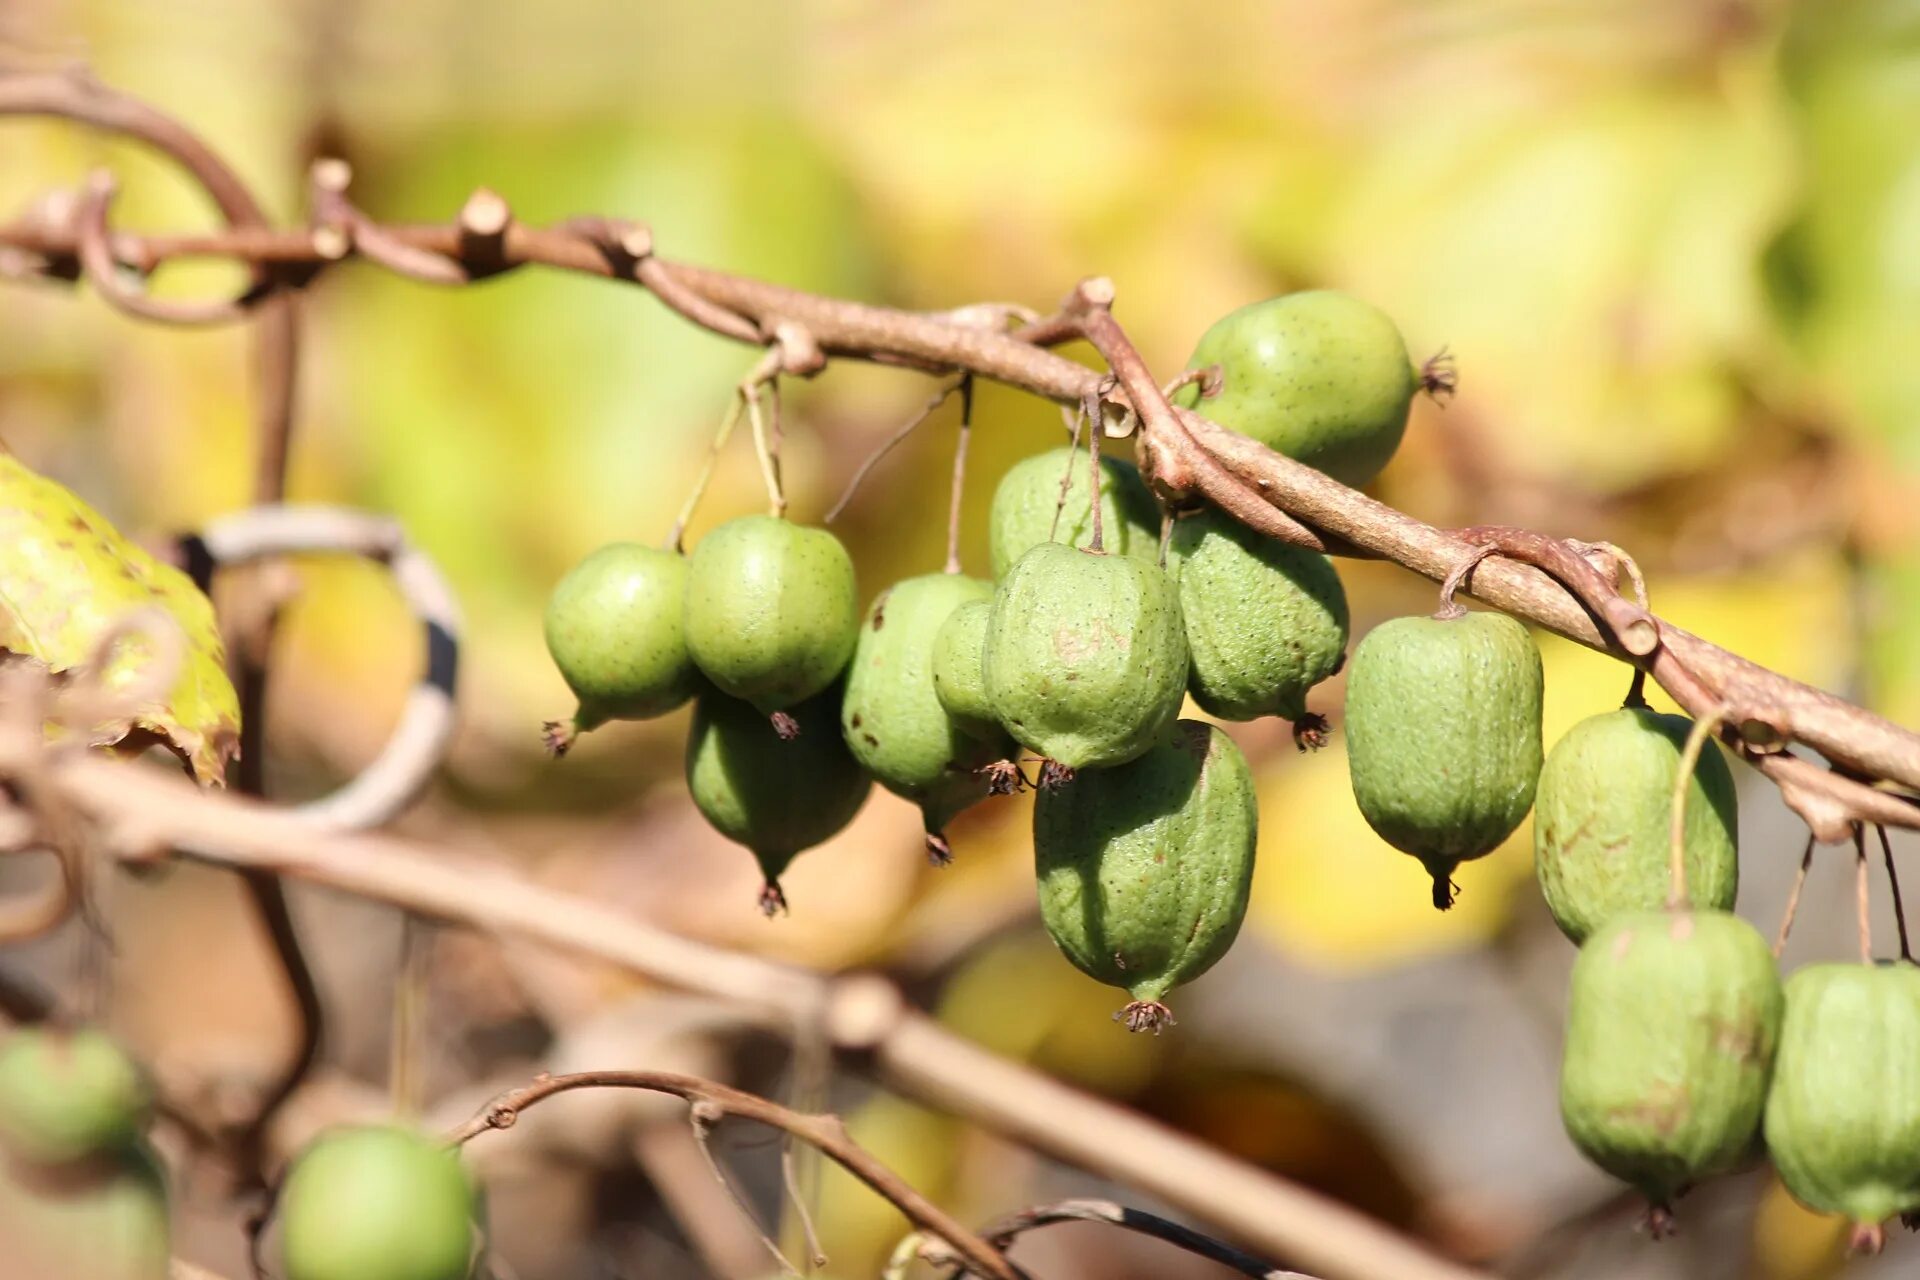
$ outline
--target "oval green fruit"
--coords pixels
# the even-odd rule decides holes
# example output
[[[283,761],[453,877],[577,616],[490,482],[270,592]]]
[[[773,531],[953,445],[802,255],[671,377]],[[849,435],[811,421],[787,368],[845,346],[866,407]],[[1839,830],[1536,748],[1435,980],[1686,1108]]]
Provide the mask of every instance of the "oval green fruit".
[[[689,566],[685,619],[687,646],[696,666],[724,693],[749,702],[768,715],[782,712],[822,691],[840,675],[853,651],[859,625],[853,564],[844,546],[828,530],[800,527],[778,517],[758,515],[734,519],[713,530],[696,547]],[[790,720],[782,716],[777,723],[790,729]]]
[[[1034,813],[1034,843],[1040,907],[1049,934],[1073,963],[1092,978],[1127,990],[1133,1001],[1119,1014],[1131,1030],[1157,1030],[1172,1020],[1163,1000],[1172,989],[1201,975],[1226,953],[1238,932],[1248,903],[1257,837],[1257,811],[1252,776],[1238,748],[1222,730],[1203,722],[1180,720],[1163,733],[1145,754],[1116,768],[1085,771],[1057,788],[1040,790]]]
[[[954,609],[937,632],[932,657],[932,673],[936,697],[957,725],[974,737],[998,744],[1006,738],[987,696],[984,673],[984,658],[987,630],[991,615],[991,592],[986,599],[963,603]]]
[[[1331,561],[1324,555],[1267,538],[1212,508],[1177,522],[1170,540],[1168,568],[1177,583],[1190,656],[1189,691],[1207,713],[1234,721],[1274,715],[1296,722],[1296,738],[1304,746],[1324,742],[1324,722],[1307,714],[1306,691],[1338,669],[1344,660],[1349,618],[1345,594]]]
[[[398,1125],[338,1127],[322,1133],[295,1158],[285,1179],[279,1200],[285,1280],[466,1280],[472,1255],[475,1190],[457,1152],[436,1138]]]
[[[1063,446],[1019,461],[1005,473],[995,490],[989,513],[990,562],[995,579],[1003,577],[1030,548],[1049,541],[1083,548],[1091,539],[1090,467],[1085,451]],[[1159,508],[1134,465],[1123,459],[1101,457],[1101,501],[1104,550],[1158,562]],[[1064,502],[1061,496],[1062,479],[1068,481]]]
[[[697,675],[686,644],[685,605],[688,564],[679,553],[631,542],[604,545],[583,559],[556,586],[544,612],[545,639],[554,662],[580,703],[571,725],[554,721],[547,724],[548,745],[559,755],[581,734],[611,719],[645,719],[665,714],[687,701],[696,689]]]
[[[1244,306],[1217,321],[1202,337],[1187,365],[1194,370],[1218,364],[1223,382],[1217,396],[1201,401],[1196,387],[1182,388],[1175,401],[1356,488],[1371,481],[1393,455],[1405,432],[1411,400],[1421,381],[1392,318],[1369,304],[1340,291],[1318,290],[1293,293]]]
[[[1844,1214],[1856,1224],[1855,1248],[1876,1251],[1885,1218],[1920,1209],[1920,970],[1909,963],[1874,965],[1832,963],[1804,966],[1786,983],[1786,1011],[1765,1118],[1765,1140],[1783,1182],[1796,1199],[1817,1211]]]
[[[1683,716],[1658,714],[1645,707],[1630,707],[1584,719],[1567,732],[1547,755],[1536,791],[1534,833],[1536,871],[1544,898],[1560,928],[1576,945],[1617,915],[1656,909],[1666,901],[1670,878],[1670,819],[1675,773],[1692,722]],[[1738,887],[1737,798],[1731,772],[1718,750],[1708,743],[1696,767],[1686,802],[1684,841],[1687,888],[1692,906],[1731,910]]]
[[[887,789],[918,804],[922,808],[929,856],[941,864],[952,856],[943,831],[948,819],[989,794],[989,779],[980,770],[1007,755],[1004,742],[996,746],[969,733],[943,708],[934,686],[935,642],[948,618],[963,604],[986,605],[994,591],[990,583],[958,574],[937,573],[907,579],[882,592],[867,611],[849,671],[841,712],[843,736],[855,760]]]
[[[151,1089],[142,1071],[111,1037],[90,1027],[74,1030],[48,1027],[15,1030],[0,1045],[0,1142],[17,1158],[36,1165],[59,1165],[132,1146],[145,1130],[152,1110]]]
[[[171,1273],[170,1199],[164,1167],[143,1140],[52,1171],[30,1166],[0,1164],[0,1235],[5,1239],[4,1274],[13,1280],[167,1280]]]
[[[1783,998],[1770,947],[1752,926],[1725,911],[1648,911],[1618,917],[1583,944],[1573,969],[1560,1088],[1562,1117],[1571,1140],[1592,1162],[1643,1192],[1650,1202],[1649,1224],[1657,1231],[1668,1225],[1671,1200],[1701,1179],[1730,1170],[1753,1154],[1781,1028]]]
[[[1060,543],[1043,543],[1029,550],[996,587],[988,627],[983,671],[993,712],[1012,737],[1050,762],[1050,773],[1122,764],[1143,753],[1178,714],[1187,677],[1188,657],[1176,586],[1157,565],[1130,557],[1086,552]]]
[[[1450,618],[1402,616],[1375,627],[1356,648],[1348,675],[1345,722],[1353,793],[1364,818],[1387,843],[1421,860],[1434,879],[1434,905],[1443,910],[1452,904],[1451,872],[1458,863],[1490,853],[1515,830],[1531,806],[1542,763],[1541,729],[1542,667],[1539,653],[1523,625],[1502,614],[1475,612]]]
[[[837,728],[840,691],[832,688],[791,709],[800,734],[798,741],[785,741],[771,723],[750,705],[715,692],[704,693],[696,701],[685,757],[688,787],[697,808],[718,831],[752,851],[767,880],[759,902],[768,915],[787,907],[777,879],[797,854],[831,837],[847,825],[869,794],[871,781],[850,753]]]

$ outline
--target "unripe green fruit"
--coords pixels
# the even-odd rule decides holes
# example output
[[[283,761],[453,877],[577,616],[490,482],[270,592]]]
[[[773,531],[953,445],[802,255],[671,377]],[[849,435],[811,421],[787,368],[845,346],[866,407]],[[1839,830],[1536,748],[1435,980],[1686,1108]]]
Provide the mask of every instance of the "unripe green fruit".
[[[1656,909],[1667,899],[1670,877],[1670,820],[1675,773],[1692,721],[1633,706],[1587,718],[1568,731],[1547,756],[1539,778],[1534,826],[1536,869],[1543,896],[1561,930],[1577,944],[1617,915]],[[1709,743],[1699,758],[1687,797],[1684,833],[1686,881],[1690,902],[1698,908],[1732,909],[1738,885],[1737,800],[1732,775],[1719,751]]]
[[[1019,742],[1065,770],[1119,765],[1142,754],[1178,714],[1187,677],[1188,655],[1176,588],[1167,574],[1152,563],[1123,556],[1088,553],[1059,543],[1044,543],[1029,550],[995,588],[983,669],[990,703],[1003,726]]]
[[[751,850],[767,878],[760,905],[769,916],[787,905],[777,880],[795,855],[831,837],[847,825],[867,797],[872,781],[856,762],[837,729],[840,690],[832,688],[792,708],[800,739],[786,742],[770,722],[748,704],[710,691],[697,699],[685,757],[688,788],[698,809],[719,832]]]
[[[13,1031],[0,1046],[0,1141],[13,1156],[37,1165],[59,1165],[131,1146],[145,1131],[153,1106],[149,1084],[140,1069],[112,1038],[95,1029],[30,1028]]]
[[[1162,1001],[1172,989],[1201,975],[1229,950],[1248,904],[1257,835],[1257,811],[1252,776],[1239,750],[1222,729],[1182,719],[1161,734],[1145,754],[1116,768],[1085,771],[1057,788],[1040,790],[1034,812],[1034,843],[1041,913],[1052,938],[1075,965],[1094,979],[1128,990],[1134,1001],[1121,1013],[1131,1030],[1156,1029],[1172,1020]]]
[[[988,795],[989,785],[980,768],[1007,755],[1006,750],[968,734],[946,711],[935,693],[933,664],[936,638],[947,619],[962,604],[977,603],[984,609],[994,590],[988,582],[956,574],[938,573],[907,579],[880,593],[866,615],[849,672],[841,713],[843,736],[855,760],[888,790],[921,805],[930,855],[939,863],[951,856],[942,830],[949,818]]]
[[[1530,809],[1542,763],[1541,731],[1542,667],[1538,651],[1523,625],[1500,613],[1465,613],[1453,618],[1401,617],[1376,626],[1356,648],[1348,675],[1345,723],[1353,794],[1368,824],[1391,845],[1421,860],[1434,878],[1434,906],[1444,909],[1452,904],[1450,873],[1459,862],[1486,855],[1510,835]]]
[[[1191,370],[1220,365],[1222,384],[1219,395],[1201,401],[1197,387],[1181,388],[1176,402],[1354,487],[1369,483],[1392,457],[1405,431],[1411,399],[1421,382],[1394,321],[1374,306],[1338,291],[1320,290],[1289,294],[1244,306],[1217,321],[1202,337],[1187,365]]]
[[[1830,963],[1803,967],[1786,983],[1786,1011],[1765,1118],[1765,1137],[1776,1168],[1793,1197],[1814,1210],[1847,1215],[1857,1226],[1855,1247],[1877,1248],[1880,1223],[1895,1214],[1920,1210],[1920,970],[1909,963],[1874,965]]]
[[[1090,465],[1085,451],[1063,446],[1019,461],[1005,473],[995,491],[989,514],[990,562],[995,579],[1003,577],[1030,548],[1051,541],[1084,548],[1091,539]],[[1123,459],[1101,457],[1101,499],[1103,547],[1107,551],[1158,562],[1159,509],[1135,466]],[[1062,478],[1068,481],[1064,504],[1061,497]]]
[[[476,1192],[456,1152],[434,1137],[396,1126],[330,1128],[308,1145],[292,1163],[279,1200],[285,1280],[463,1280],[470,1272]]]
[[[12,1280],[167,1280],[171,1272],[170,1206],[165,1169],[143,1140],[57,1168],[0,1163],[0,1273]]]
[[[935,692],[940,704],[966,733],[992,743],[1003,743],[1006,737],[987,697],[984,673],[986,636],[991,615],[991,594],[986,599],[961,604],[952,611],[936,634],[932,658],[932,670]]]
[[[1616,919],[1585,942],[1573,968],[1560,1092],[1563,1121],[1573,1142],[1592,1162],[1644,1192],[1653,1208],[1648,1222],[1657,1230],[1665,1225],[1671,1200],[1703,1178],[1735,1168],[1754,1152],[1781,1024],[1783,997],[1770,948],[1753,926],[1723,911],[1636,912]]]
[[[1169,570],[1177,583],[1190,655],[1189,692],[1209,714],[1234,721],[1274,714],[1299,723],[1307,718],[1305,695],[1310,688],[1337,670],[1344,661],[1349,619],[1345,594],[1331,561],[1322,554],[1268,538],[1211,508],[1176,523],[1169,545]],[[1307,733],[1325,726],[1308,724]]]
[[[840,675],[853,651],[859,624],[853,564],[844,546],[828,530],[802,527],[773,516],[757,515],[730,520],[704,537],[691,556],[685,615],[687,644],[695,664],[722,692],[749,702],[767,715],[782,711],[824,690]]]
[[[550,744],[562,752],[577,733],[589,731],[610,719],[643,719],[665,714],[685,702],[695,691],[698,676],[687,649],[685,632],[686,560],[679,553],[630,542],[606,544],[583,559],[557,584],[545,610],[544,626],[548,652],[580,703],[570,730],[559,724],[549,725]]]

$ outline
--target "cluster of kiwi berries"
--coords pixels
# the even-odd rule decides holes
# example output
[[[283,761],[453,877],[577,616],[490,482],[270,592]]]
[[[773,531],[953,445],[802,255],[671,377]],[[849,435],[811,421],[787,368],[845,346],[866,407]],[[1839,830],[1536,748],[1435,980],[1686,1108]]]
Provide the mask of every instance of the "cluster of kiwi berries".
[[[1135,1031],[1167,1025],[1166,993],[1210,968],[1232,944],[1247,904],[1258,824],[1252,777],[1233,741],[1215,725],[1177,718],[1187,695],[1215,719],[1289,718],[1303,747],[1324,738],[1304,696],[1343,663],[1349,616],[1340,580],[1326,557],[1263,538],[1210,509],[1163,526],[1159,506],[1129,463],[1061,448],[1017,463],[994,493],[990,530],[993,582],[937,573],[893,584],[857,619],[851,561],[833,536],[767,516],[738,519],[712,532],[689,557],[624,543],[598,551],[561,582],[546,617],[549,646],[581,702],[572,726],[549,726],[556,748],[608,718],[654,716],[697,696],[686,774],[700,811],[761,861],[768,912],[784,905],[777,878],[794,855],[842,828],[875,781],[921,806],[931,855],[946,859],[945,822],[988,794],[1035,786],[1034,844],[1042,919],[1061,950],[1082,971],[1131,995],[1119,1017]],[[1370,827],[1429,871],[1436,908],[1452,904],[1454,868],[1501,845],[1535,807],[1536,870],[1551,914],[1582,951],[1574,968],[1562,1082],[1562,1115],[1575,1144],[1597,1164],[1646,1192],[1656,1227],[1686,1187],[1769,1150],[1788,1188],[1811,1207],[1852,1217],[1861,1247],[1877,1246],[1885,1218],[1920,1210],[1920,967],[1812,966],[1781,986],[1769,947],[1731,909],[1738,880],[1734,784],[1712,744],[1694,759],[1675,847],[1668,820],[1691,723],[1638,703],[1584,721],[1543,752],[1541,656],[1524,626],[1505,615],[1467,612],[1446,599],[1437,614],[1383,622],[1356,647],[1348,674],[1345,719],[1353,794]],[[1202,338],[1189,367],[1220,370],[1176,393],[1214,420],[1355,486],[1369,482],[1397,448],[1415,392],[1451,390],[1450,369],[1413,366],[1391,320],[1347,295],[1322,290],[1270,299],[1228,315]]]
[[[843,828],[875,782],[921,806],[930,857],[946,861],[948,820],[991,794],[1038,785],[1033,835],[1043,916],[1056,941],[1077,966],[1133,996],[1121,1016],[1135,1030],[1165,1025],[1165,993],[1209,968],[1231,944],[1246,907],[1257,830],[1252,776],[1230,737],[1211,725],[1177,718],[1186,695],[1218,719],[1289,718],[1302,745],[1320,743],[1325,723],[1305,709],[1306,692],[1344,662],[1349,612],[1339,578],[1325,556],[1265,539],[1211,510],[1181,518],[1164,537],[1160,508],[1133,465],[1064,447],[1021,461],[1002,478],[990,506],[992,581],[939,572],[892,584],[857,617],[852,561],[831,534],[766,515],[734,519],[711,532],[688,554],[623,542],[595,551],[558,585],[545,616],[549,650],[580,702],[572,722],[547,727],[556,751],[606,719],[651,717],[696,699],[685,764],[692,799],[715,828],[752,850],[766,876],[761,905],[770,914],[786,905],[778,878],[795,855]],[[1345,294],[1318,290],[1272,299],[1230,314],[1202,338],[1191,365],[1222,370],[1209,385],[1208,416],[1355,485],[1369,482],[1395,450],[1423,376],[1388,317]]]

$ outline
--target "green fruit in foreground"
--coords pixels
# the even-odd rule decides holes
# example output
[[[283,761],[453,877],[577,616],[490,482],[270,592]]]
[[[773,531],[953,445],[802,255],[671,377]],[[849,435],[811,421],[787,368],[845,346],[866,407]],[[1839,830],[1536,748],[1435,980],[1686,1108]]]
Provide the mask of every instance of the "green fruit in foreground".
[[[5,1243],[1,1271],[10,1280],[167,1280],[171,1272],[170,1205],[165,1170],[148,1146],[138,1142],[54,1171],[19,1165],[0,1165],[0,1240]]]
[[[588,731],[611,719],[645,719],[665,714],[687,701],[695,691],[698,676],[687,649],[684,615],[688,564],[680,553],[630,542],[606,544],[579,562],[556,586],[545,609],[544,628],[548,651],[580,704],[570,727],[556,721],[547,726],[550,747],[563,753],[577,734]]]
[[[827,530],[798,526],[778,517],[758,515],[728,521],[703,538],[690,559],[685,618],[687,645],[695,663],[720,691],[753,704],[766,715],[781,712],[825,689],[840,675],[853,651],[859,624],[853,563],[844,546]]]
[[[1401,441],[1420,376],[1392,319],[1371,305],[1341,292],[1321,290],[1294,293],[1247,305],[1218,320],[1202,337],[1187,365],[1191,370],[1218,364],[1223,380],[1219,395],[1201,401],[1196,387],[1183,388],[1174,401],[1352,486],[1366,485],[1386,465]]]
[[[787,905],[777,879],[797,854],[827,839],[847,826],[866,798],[872,782],[850,753],[838,730],[839,690],[835,688],[792,708],[799,732],[799,741],[785,741],[771,723],[750,705],[714,692],[697,699],[685,755],[688,788],[698,809],[719,832],[752,850],[767,880],[759,902],[768,916]]]
[[[1090,466],[1086,451],[1065,446],[1023,459],[1008,470],[994,492],[989,515],[990,562],[995,579],[1002,578],[1031,547],[1051,541],[1084,548],[1091,539]],[[1103,546],[1107,552],[1158,561],[1159,508],[1134,465],[1126,460],[1101,457],[1101,498]],[[1061,480],[1068,480],[1064,504],[1061,498]]]
[[[1242,721],[1273,714],[1297,722],[1296,735],[1303,745],[1321,745],[1325,722],[1307,716],[1306,691],[1338,669],[1345,658],[1349,619],[1345,594],[1331,561],[1324,555],[1268,538],[1217,511],[1209,510],[1177,522],[1169,546],[1169,570],[1177,584],[1190,655],[1189,691],[1204,711],[1222,718]]]
[[[463,1280],[468,1275],[473,1245],[474,1188],[456,1152],[437,1139],[399,1126],[334,1128],[320,1135],[298,1155],[286,1177],[279,1201],[286,1280]]]
[[[942,829],[953,815],[987,796],[990,784],[981,769],[1007,752],[968,733],[942,706],[934,687],[934,645],[944,623],[963,604],[987,605],[994,588],[982,580],[941,572],[907,579],[882,592],[867,612],[852,661],[841,710],[841,726],[852,757],[886,788],[922,807],[929,853],[939,863],[951,857]]]
[[[1807,966],[1794,973],[1786,984],[1786,1011],[1765,1118],[1765,1137],[1776,1168],[1792,1196],[1814,1210],[1847,1215],[1856,1225],[1855,1248],[1877,1250],[1882,1222],[1895,1214],[1920,1209],[1920,970],[1907,963],[1870,966],[1834,963]]]
[[[1730,1170],[1753,1155],[1781,1026],[1783,996],[1770,948],[1753,926],[1723,911],[1639,912],[1618,919],[1588,939],[1574,964],[1560,1090],[1562,1117],[1573,1143],[1598,1166],[1641,1190],[1651,1203],[1650,1226],[1665,1228],[1671,1200],[1701,1179]]]
[[[36,1165],[58,1165],[131,1146],[146,1129],[153,1104],[149,1084],[140,1069],[112,1038],[95,1029],[30,1028],[13,1031],[0,1046],[0,1141],[13,1156]]]
[[[1543,896],[1561,930],[1577,944],[1617,915],[1659,908],[1667,898],[1670,880],[1670,818],[1675,774],[1692,721],[1633,706],[1585,719],[1568,731],[1547,756],[1538,783],[1534,829],[1536,870]],[[1737,798],[1731,773],[1719,750],[1709,742],[1701,755],[1688,791],[1684,829],[1686,880],[1690,902],[1697,907],[1732,909],[1738,885]]]
[[[1357,645],[1347,679],[1346,726],[1353,793],[1369,825],[1390,845],[1420,859],[1434,878],[1434,905],[1443,910],[1452,904],[1450,873],[1459,862],[1486,855],[1510,835],[1530,809],[1542,763],[1541,730],[1542,670],[1540,654],[1522,624],[1500,613],[1466,613],[1454,618],[1402,617],[1378,625]]]
[[[1179,713],[1187,676],[1188,656],[1177,591],[1167,574],[1151,563],[1123,556],[1089,553],[1058,543],[1043,543],[1025,554],[995,589],[983,668],[989,701],[1000,722],[1015,739],[1051,762],[1057,771],[1120,765],[1144,752]]]
[[[1222,729],[1183,719],[1170,727],[1144,755],[1117,768],[1085,771],[1057,788],[1040,790],[1034,813],[1034,841],[1040,905],[1047,931],[1072,962],[1092,978],[1127,990],[1134,1000],[1121,1013],[1131,1030],[1157,1029],[1172,1020],[1163,1002],[1168,991],[1201,975],[1229,950],[1246,912],[1254,863],[1258,818],[1252,776],[1239,750]]]
[[[987,697],[984,672],[984,657],[987,631],[991,615],[991,594],[987,599],[965,603],[955,608],[937,631],[932,657],[932,676],[937,699],[957,725],[972,736],[997,744],[1004,743],[1006,737]]]

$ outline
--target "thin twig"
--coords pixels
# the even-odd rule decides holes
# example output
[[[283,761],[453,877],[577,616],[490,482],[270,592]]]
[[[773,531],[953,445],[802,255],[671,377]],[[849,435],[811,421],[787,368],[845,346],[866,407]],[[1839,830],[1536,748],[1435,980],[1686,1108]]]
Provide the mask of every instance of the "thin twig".
[[[1776,959],[1781,957],[1795,919],[1800,901],[1809,873],[1816,843],[1816,837],[1809,832],[1773,946],[1773,954]]]
[[[948,517],[945,573],[958,574],[962,572],[960,549],[966,466],[971,433],[974,398],[973,381],[969,374],[960,379],[961,411],[957,432],[952,472]]]
[[[1872,964],[1871,908],[1868,861],[1866,853],[1863,824],[1855,824],[1853,839],[1856,855],[1856,912],[1860,959],[1863,964]]]
[[[1151,1236],[1258,1280],[1315,1280],[1302,1272],[1276,1268],[1249,1253],[1171,1220],[1108,1200],[1092,1199],[1071,1199],[1019,1211],[983,1229],[982,1236],[1003,1251],[1022,1234],[1045,1226],[1074,1221],[1100,1223]]]
[[[1884,826],[1876,824],[1875,828],[1882,849],[1885,868],[1889,880],[1892,903],[1895,915],[1901,959],[1912,963],[1914,958],[1911,951],[1902,895],[1889,836]]]
[[[693,1141],[713,1179],[725,1193],[760,1244],[772,1258],[782,1274],[796,1276],[800,1274],[770,1234],[760,1223],[756,1212],[743,1191],[720,1163],[712,1149],[711,1128],[721,1115],[717,1110],[711,1110],[697,1101],[689,1110],[689,1124]]]
[[[1687,804],[1694,781],[1694,773],[1703,750],[1728,709],[1723,704],[1698,717],[1691,726],[1678,760],[1671,796],[1669,828],[1670,881],[1667,903],[1669,909],[1684,909],[1690,905],[1687,881],[1685,827]]]
[[[1071,478],[1078,461],[1078,452],[1082,431],[1089,420],[1084,403],[1076,406],[1071,415],[1069,430],[1069,443],[1062,471],[1054,515],[1050,527],[1048,541],[1058,541],[1060,523],[1071,484]]]
[[[666,545],[669,550],[678,551],[682,549],[685,530],[709,486],[719,457],[736,426],[744,408],[744,400],[737,394],[729,397],[728,406],[710,442],[700,470],[681,507],[668,534]]]
[[[723,1114],[753,1120],[793,1135],[817,1148],[894,1205],[912,1221],[949,1243],[972,1269],[998,1280],[1016,1280],[1015,1274],[998,1251],[933,1204],[853,1140],[837,1116],[800,1114],[769,1100],[711,1081],[674,1073],[638,1071],[602,1071],[543,1077],[496,1097],[483,1110],[448,1136],[449,1143],[457,1146],[489,1130],[511,1128],[521,1112],[548,1097],[579,1088],[632,1088],[664,1093],[683,1098],[695,1106],[696,1123],[709,1123]]]
[[[908,420],[862,461],[839,499],[825,517],[825,523],[831,523],[844,511],[871,470],[964,384],[971,384],[969,375],[962,375],[944,383]]]

